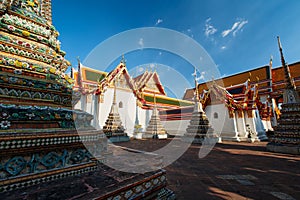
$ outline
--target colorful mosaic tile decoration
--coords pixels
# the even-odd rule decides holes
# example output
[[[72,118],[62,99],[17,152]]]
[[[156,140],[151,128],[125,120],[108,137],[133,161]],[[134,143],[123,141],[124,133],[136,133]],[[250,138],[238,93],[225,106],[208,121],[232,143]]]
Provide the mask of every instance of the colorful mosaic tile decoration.
[[[74,80],[65,73],[71,63],[64,58],[66,53],[60,49],[59,33],[52,24],[51,7],[51,0],[0,0],[0,193],[3,198],[14,196],[25,191],[29,195],[33,193],[46,182],[50,185],[56,180],[70,178],[76,182],[76,178],[80,180],[80,174],[95,173],[100,173],[98,178],[105,177],[102,167],[108,155],[107,148],[107,139],[103,131],[97,130],[91,126],[93,116],[80,110],[71,109],[81,99],[81,93],[73,91]],[[166,184],[165,172],[161,170],[150,175],[143,179],[139,178],[132,179],[131,183],[124,185],[116,183],[117,190],[113,188],[105,193],[94,194],[93,199],[140,199],[147,196],[165,199],[174,199],[174,194],[165,188]],[[47,184],[43,191],[50,190]]]

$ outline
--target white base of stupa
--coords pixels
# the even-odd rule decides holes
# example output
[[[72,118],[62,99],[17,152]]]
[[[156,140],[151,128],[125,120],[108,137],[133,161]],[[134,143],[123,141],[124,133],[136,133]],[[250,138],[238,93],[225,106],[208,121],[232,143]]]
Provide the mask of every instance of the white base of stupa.
[[[168,137],[168,135],[166,134],[158,134],[158,139],[167,139]]]
[[[134,133],[133,136],[134,139],[143,139],[143,133],[141,132],[137,132],[139,133]]]
[[[159,134],[155,135],[150,133],[144,133],[142,137],[144,139],[167,139],[168,137],[168,135],[166,134]]]

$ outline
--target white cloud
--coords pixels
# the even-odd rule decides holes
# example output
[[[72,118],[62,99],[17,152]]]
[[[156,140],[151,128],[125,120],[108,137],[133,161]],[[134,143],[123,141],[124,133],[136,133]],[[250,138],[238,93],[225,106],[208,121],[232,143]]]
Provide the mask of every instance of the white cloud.
[[[156,23],[155,22],[155,26],[156,26],[163,22],[163,20],[162,19],[158,19]]]
[[[210,21],[211,21],[211,18],[208,18],[205,23],[205,35],[208,37],[211,35],[215,34],[217,31],[217,29],[212,25]]]
[[[240,19],[238,19],[232,26],[231,28],[223,31],[222,33],[222,37],[225,37],[228,36],[231,32],[233,36],[237,36],[236,35],[244,26],[245,25],[248,23],[248,20]]]
[[[225,50],[227,47],[225,46],[221,46],[221,50]]]
[[[143,50],[144,47],[144,42],[143,38],[140,38],[138,44]]]
[[[181,32],[191,37],[192,38],[194,38],[194,36],[193,32],[191,28],[188,28],[188,29]]]

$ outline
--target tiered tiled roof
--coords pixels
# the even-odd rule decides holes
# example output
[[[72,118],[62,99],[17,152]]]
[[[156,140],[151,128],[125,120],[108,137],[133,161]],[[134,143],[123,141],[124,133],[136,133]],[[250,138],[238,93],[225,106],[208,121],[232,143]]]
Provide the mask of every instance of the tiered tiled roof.
[[[152,109],[154,105],[154,95],[156,95],[156,99],[157,105],[159,109],[171,109],[187,106],[191,106],[195,103],[189,101],[168,97],[165,92],[161,82],[157,73],[147,71],[137,77],[133,78],[129,75],[126,65],[121,62],[114,70],[109,73],[103,72],[82,66],[80,68],[82,83],[84,88],[87,93],[92,93],[103,94],[106,87],[110,87],[113,80],[123,74],[129,89],[133,92],[138,99],[142,108],[147,109]],[[75,84],[75,88],[79,88],[78,81],[78,72],[74,72]],[[95,77],[99,77],[98,79]]]
[[[272,70],[273,88],[273,96],[277,96],[282,95],[284,89],[286,85],[286,84],[284,81],[284,69],[283,67],[279,67]],[[289,67],[291,76],[293,79],[296,86],[298,93],[300,90],[300,62],[295,62],[297,63],[290,64]]]
[[[225,77],[221,79],[217,79],[216,81],[220,81],[225,88],[229,90],[232,86],[234,87],[238,85],[243,84],[248,78],[251,85],[257,84],[258,88],[258,95],[267,95],[269,94],[276,98],[280,98],[282,95],[284,87],[285,89],[284,75],[284,71],[283,67],[272,68],[268,65],[259,68],[250,70],[229,76]],[[292,77],[299,93],[300,89],[300,61],[289,65],[291,77]],[[195,88],[190,88],[192,89],[187,89],[184,95],[183,99],[188,100],[192,100]],[[198,85],[198,89],[200,93],[204,90],[208,90],[208,88],[211,82],[205,82],[207,83],[202,83]]]
[[[162,95],[166,95],[166,94],[163,87],[161,83],[158,75],[156,72],[152,72],[146,71],[146,72],[134,78],[134,80],[138,90],[141,91],[145,92],[161,94]],[[152,88],[148,85],[152,80],[153,85],[154,83],[156,88],[152,87]]]

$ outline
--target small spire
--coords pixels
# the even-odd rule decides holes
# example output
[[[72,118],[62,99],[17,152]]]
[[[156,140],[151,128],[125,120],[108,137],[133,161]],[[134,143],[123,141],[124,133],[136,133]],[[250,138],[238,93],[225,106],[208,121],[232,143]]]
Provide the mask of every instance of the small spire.
[[[195,66],[194,69],[194,74],[193,72],[195,87],[195,95],[194,99],[195,97],[195,102],[198,102],[199,101],[198,92],[198,88],[197,75],[197,71]]]
[[[125,65],[126,64],[126,60],[125,59],[124,54],[122,54],[121,63],[123,63]]]
[[[270,68],[272,68],[273,60],[273,56],[271,54],[269,64]]]
[[[73,80],[73,67],[71,67],[70,72],[70,76]]]
[[[77,57],[78,65],[78,70],[77,81],[79,89],[79,90],[82,94],[84,92],[83,89],[82,81],[81,72],[81,63],[79,57]]]
[[[296,88],[290,73],[289,67],[286,63],[284,58],[281,44],[280,39],[280,38],[281,37],[277,36],[278,43],[281,59],[282,65],[284,69],[285,76],[285,80],[287,84],[286,87],[288,89],[296,89]]]
[[[273,57],[271,54],[269,64],[269,73],[268,71],[269,76],[268,74],[269,77],[268,77],[270,81],[269,81],[268,85],[270,86],[269,92],[272,93],[273,91],[273,82],[272,69],[273,61]]]
[[[79,65],[80,64],[80,60],[79,56],[76,57],[78,64]]]
[[[114,80],[114,88],[113,101],[113,105],[116,105],[116,80]]]

